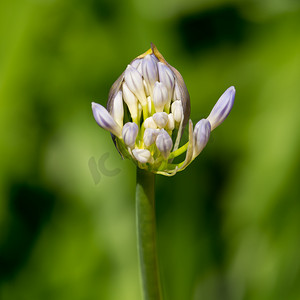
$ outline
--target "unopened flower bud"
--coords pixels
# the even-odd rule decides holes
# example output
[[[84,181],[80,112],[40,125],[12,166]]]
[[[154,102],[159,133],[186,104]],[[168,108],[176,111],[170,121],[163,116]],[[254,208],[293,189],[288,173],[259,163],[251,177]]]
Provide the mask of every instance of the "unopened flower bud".
[[[92,102],[92,109],[94,117],[99,126],[109,131],[113,134],[118,137],[121,137],[121,133],[122,131],[121,127],[120,127],[109,113],[102,105]]]
[[[120,90],[115,97],[113,101],[113,104],[111,114],[113,118],[120,127],[124,126],[123,125],[124,110],[123,105],[122,93]]]
[[[142,60],[140,59],[135,59],[129,64],[136,69],[138,69],[138,67],[140,64]]]
[[[175,81],[173,72],[171,70],[166,64],[160,62],[158,63],[159,81],[161,82],[165,85],[168,91],[168,99],[167,103],[169,103],[171,100],[173,94],[173,90]]]
[[[232,86],[226,90],[219,99],[213,108],[210,114],[207,118],[211,125],[211,130],[213,130],[223,122],[231,111],[234,102],[235,94],[235,88]]]
[[[124,101],[127,105],[132,118],[132,119],[136,119],[138,115],[138,102],[136,97],[131,91],[128,87],[126,83],[123,83],[122,87],[123,93],[123,97]]]
[[[171,138],[167,132],[163,129],[161,129],[156,139],[156,145],[157,147],[164,159],[167,159],[170,153],[173,146],[173,143]]]
[[[166,125],[165,129],[171,131],[175,128],[175,123],[173,113],[169,113],[171,114],[168,114],[168,121]]]
[[[141,74],[140,73],[140,72],[130,65],[129,64],[127,68],[125,71],[125,81],[128,87],[136,96],[143,106],[147,103],[144,88],[143,79]]]
[[[153,117],[148,117],[144,122],[144,127],[147,128],[157,129],[157,125],[154,120]]]
[[[155,108],[156,112],[163,112],[164,108],[164,107],[168,101],[168,91],[166,87],[163,83],[159,82],[156,82],[154,86],[153,93],[153,101]]]
[[[168,119],[168,114],[164,112],[160,112],[153,114],[153,119],[156,124],[159,128],[163,128],[167,125]]]
[[[193,135],[194,143],[194,147],[193,156],[194,158],[199,155],[206,145],[209,139],[211,130],[211,126],[210,122],[206,119],[201,119],[195,126]]]
[[[145,149],[133,149],[132,152],[133,155],[136,160],[143,164],[147,163],[147,162],[151,161],[151,154],[149,150]]]
[[[158,79],[157,60],[154,55],[151,55],[149,54],[145,56],[142,61],[142,74],[146,83],[149,94],[149,95],[153,94],[149,91],[152,91],[155,83]]]
[[[134,148],[136,139],[138,132],[138,127],[136,123],[128,122],[123,126],[122,133],[122,137],[126,145],[131,148]]]
[[[179,100],[177,100],[173,102],[171,108],[175,122],[180,123],[183,117],[183,111],[182,102]]]
[[[111,87],[108,97],[107,110],[99,104],[92,103],[93,114],[98,124],[112,133],[112,139],[122,157],[129,158],[139,167],[153,173],[171,176],[180,171],[184,170],[203,149],[206,145],[211,131],[224,121],[231,109],[234,101],[235,93],[234,87],[229,88],[218,100],[207,119],[203,119],[197,123],[193,131],[193,121],[189,120],[190,112],[190,97],[183,79],[179,71],[169,64],[155,46],[151,43],[151,48],[132,61]],[[183,133],[188,123],[188,142],[180,146]],[[177,160],[185,151],[186,153],[184,161]],[[125,120],[130,122],[124,124]]]
[[[177,82],[175,82],[174,88],[173,99],[174,101],[179,100],[181,100],[181,97],[179,88]]]
[[[148,147],[155,143],[156,138],[160,130],[158,129],[146,128],[144,134],[143,139],[145,147]]]

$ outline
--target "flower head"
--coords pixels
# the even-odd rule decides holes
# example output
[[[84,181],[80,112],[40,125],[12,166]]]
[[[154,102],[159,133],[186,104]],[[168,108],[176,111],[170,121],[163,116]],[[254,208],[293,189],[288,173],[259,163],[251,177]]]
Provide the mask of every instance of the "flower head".
[[[132,160],[141,168],[159,174],[171,176],[177,172],[185,169],[201,152],[209,140],[210,132],[222,123],[228,115],[232,108],[235,95],[234,87],[228,88],[216,103],[208,117],[199,121],[193,130],[193,124],[189,119],[190,111],[190,98],[186,86],[180,73],[173,67],[167,63],[155,46],[151,43],[151,48],[146,52],[135,59],[128,65],[126,69],[113,85],[109,93],[107,109],[96,103],[91,103],[94,117],[99,126],[111,132],[113,140],[121,156]],[[189,142],[179,148],[182,134],[189,120]],[[185,152],[186,154],[184,161],[180,163],[172,163],[174,158]]]

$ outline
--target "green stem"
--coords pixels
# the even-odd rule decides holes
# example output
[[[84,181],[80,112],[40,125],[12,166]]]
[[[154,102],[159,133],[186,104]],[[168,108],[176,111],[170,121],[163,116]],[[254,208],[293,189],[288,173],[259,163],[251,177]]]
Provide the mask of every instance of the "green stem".
[[[168,158],[168,159],[172,159],[180,155],[186,151],[188,147],[189,143],[189,140],[188,142],[178,149],[170,153],[169,157]]]
[[[155,185],[155,174],[148,172],[137,167],[136,203],[137,225],[137,234],[139,258],[141,277],[143,289],[144,300],[162,300],[157,254],[156,243],[155,205],[154,189]]]

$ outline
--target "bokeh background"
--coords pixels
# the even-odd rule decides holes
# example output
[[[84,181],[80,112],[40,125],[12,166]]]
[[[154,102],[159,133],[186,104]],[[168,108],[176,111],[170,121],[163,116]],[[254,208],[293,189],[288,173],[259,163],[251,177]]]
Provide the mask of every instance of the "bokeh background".
[[[295,0],[231,0],[164,0],[141,1],[93,0],[14,0],[0,2],[0,265],[0,299],[7,300],[39,299],[72,300],[128,300],[141,299],[135,232],[135,166],[130,162],[121,160],[107,132],[99,128],[93,118],[90,103],[94,101],[105,105],[110,87],[131,60],[148,49],[153,41],[169,63],[181,71],[191,95],[192,107],[191,117],[194,122],[208,115],[215,102],[227,87],[234,85],[237,91],[235,104],[229,117],[213,134],[203,153],[183,172],[171,178],[157,176],[156,198],[159,254],[165,299],[178,300],[237,300],[300,299],[300,84],[300,3]],[[100,166],[105,161],[107,170]]]

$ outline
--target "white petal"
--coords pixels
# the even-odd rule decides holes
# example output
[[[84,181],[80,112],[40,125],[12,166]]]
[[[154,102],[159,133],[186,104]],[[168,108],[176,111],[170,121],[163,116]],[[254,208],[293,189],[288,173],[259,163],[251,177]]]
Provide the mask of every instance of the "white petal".
[[[157,129],[157,125],[154,120],[153,117],[148,117],[144,122],[144,127],[147,128]]]
[[[138,132],[138,127],[136,123],[128,122],[123,126],[122,133],[122,137],[126,145],[131,148],[134,148],[136,139]]]
[[[170,153],[173,146],[173,143],[171,138],[167,132],[163,129],[161,129],[156,139],[156,145],[157,147],[164,159],[167,159]]]
[[[129,64],[125,71],[125,76],[124,74],[125,81],[128,87],[136,96],[143,106],[147,103],[146,98],[146,96],[144,88],[143,80],[142,76],[139,71],[134,68],[130,65]]]
[[[168,121],[165,128],[168,130],[172,131],[175,127],[175,123],[173,113],[169,113],[171,114],[168,114]]]
[[[149,113],[151,113],[152,109],[152,100],[150,96],[148,98],[147,96],[148,108]]]
[[[155,141],[157,136],[160,131],[159,129],[146,128],[144,134],[143,139],[145,147],[148,147],[152,145]]]
[[[231,111],[234,102],[235,94],[235,88],[232,86],[225,91],[219,99],[213,108],[210,114],[207,118],[211,125],[211,130],[213,130],[223,122]]]
[[[193,134],[194,147],[193,154],[193,158],[194,158],[199,155],[206,145],[209,139],[211,130],[211,126],[210,122],[206,119],[203,119],[199,121],[195,126]]]
[[[113,134],[118,137],[121,137],[121,131],[122,131],[121,127],[117,124],[113,118],[109,113],[102,105],[92,102],[92,108],[94,117],[99,126],[109,131]]]
[[[148,88],[149,93],[151,90],[152,92],[155,83],[158,79],[157,60],[154,55],[147,55],[143,58],[142,63],[142,74],[144,78]],[[152,93],[149,94],[152,95]]]
[[[167,125],[168,119],[168,114],[164,112],[159,112],[154,114],[153,113],[153,117],[152,115],[154,121],[159,128],[163,128]]]
[[[146,163],[152,159],[151,154],[149,150],[145,149],[133,149],[132,152],[133,155],[136,160],[143,164]]]
[[[175,122],[180,123],[181,119],[182,121],[183,115],[183,111],[182,102],[179,100],[177,100],[173,102],[171,108],[174,118]]]
[[[173,92],[175,81],[174,75],[170,68],[168,66],[161,62],[158,63],[159,81],[161,82],[165,85],[168,91],[168,101],[166,102],[170,102],[173,94]]]
[[[113,101],[113,104],[111,114],[113,118],[120,127],[124,126],[123,125],[124,110],[123,103],[122,93],[120,90],[115,97]]]
[[[125,82],[122,84],[123,96],[124,102],[127,104],[129,111],[131,115],[132,119],[136,119],[138,115],[138,103],[137,99],[133,93],[130,90]]]
[[[181,100],[181,95],[177,81],[175,81],[174,90],[173,99],[174,101],[179,100]]]
[[[136,59],[134,60],[129,64],[136,69],[137,69],[141,62],[141,59]]]
[[[163,83],[159,82],[156,82],[154,86],[153,93],[153,102],[157,113],[158,112],[162,112],[164,109],[164,107],[168,101],[168,91],[166,87]]]

